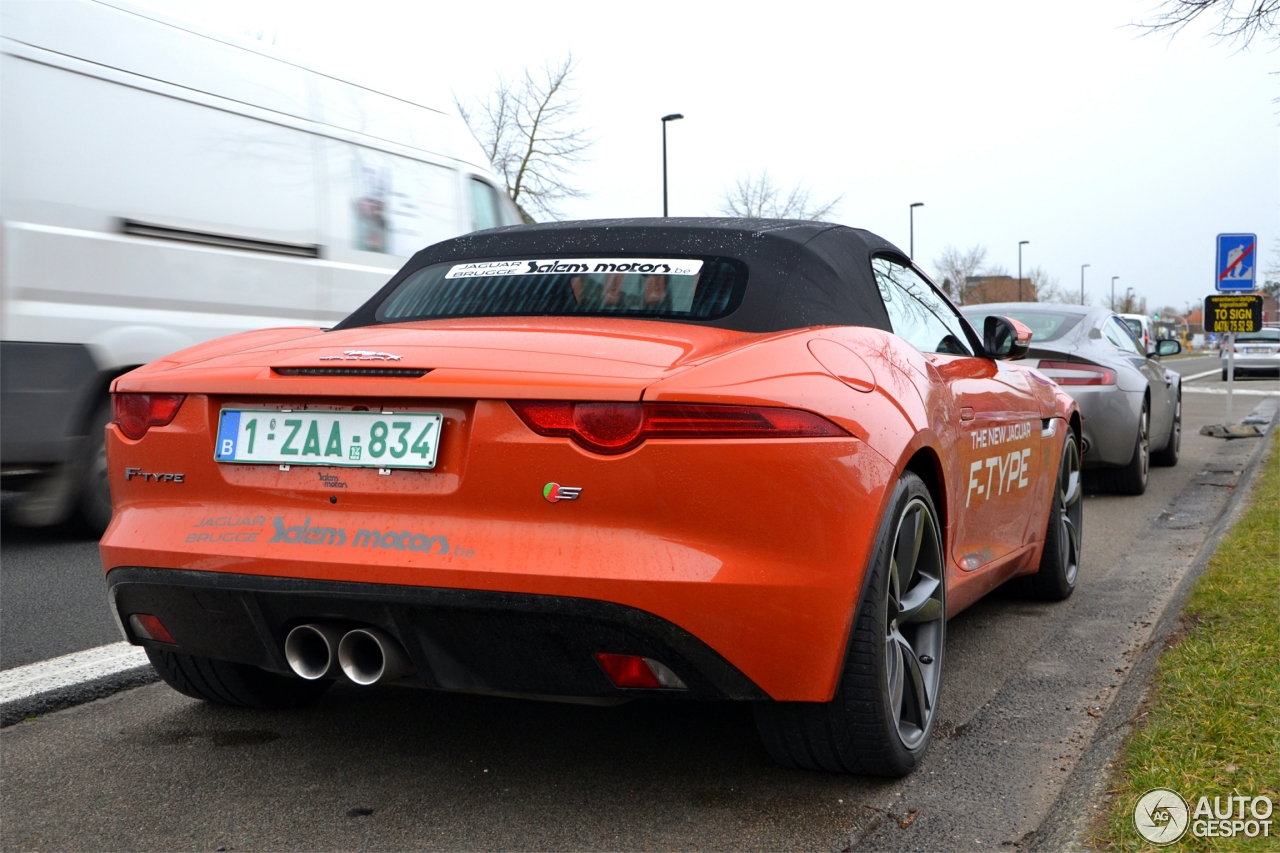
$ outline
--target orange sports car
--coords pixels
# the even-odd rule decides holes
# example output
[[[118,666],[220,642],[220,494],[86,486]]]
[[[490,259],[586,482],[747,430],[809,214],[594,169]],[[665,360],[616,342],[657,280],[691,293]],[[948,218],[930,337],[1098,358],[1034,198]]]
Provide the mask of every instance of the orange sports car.
[[[144,647],[161,678],[186,695],[233,706],[288,707],[316,700],[335,680],[606,703],[647,695],[752,701],[766,749],[784,765],[881,775],[904,775],[919,763],[936,717],[947,618],[1011,578],[1045,600],[1072,594],[1081,550],[1080,417],[1073,401],[1043,375],[1015,364],[1031,336],[1018,322],[987,316],[981,335],[898,248],[869,232],[816,222],[644,219],[519,226],[475,233],[424,248],[373,297],[335,328],[271,328],[201,344],[116,379],[107,448],[115,516],[100,545],[112,607],[128,640]]]

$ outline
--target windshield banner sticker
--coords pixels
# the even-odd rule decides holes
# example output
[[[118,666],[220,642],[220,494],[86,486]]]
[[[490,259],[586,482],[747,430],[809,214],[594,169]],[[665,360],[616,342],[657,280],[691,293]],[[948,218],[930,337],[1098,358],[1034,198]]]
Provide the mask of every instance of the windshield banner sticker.
[[[454,265],[446,275],[445,279],[555,274],[620,273],[634,273],[656,275],[697,276],[703,265],[703,260],[688,259],[609,258],[585,259],[550,259],[489,261]]]

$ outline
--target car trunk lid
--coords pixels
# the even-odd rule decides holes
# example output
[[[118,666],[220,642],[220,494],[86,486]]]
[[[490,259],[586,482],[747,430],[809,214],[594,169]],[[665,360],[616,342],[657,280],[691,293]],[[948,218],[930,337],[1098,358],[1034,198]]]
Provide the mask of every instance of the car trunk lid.
[[[467,399],[564,399],[637,400],[647,386],[762,336],[709,327],[639,320],[566,320],[559,318],[482,319],[397,324],[301,335],[291,329],[278,340],[255,338],[245,350],[227,352],[225,346],[203,359],[198,349],[185,359],[166,359],[121,378],[116,391],[147,390],[155,392],[316,397],[362,395]]]

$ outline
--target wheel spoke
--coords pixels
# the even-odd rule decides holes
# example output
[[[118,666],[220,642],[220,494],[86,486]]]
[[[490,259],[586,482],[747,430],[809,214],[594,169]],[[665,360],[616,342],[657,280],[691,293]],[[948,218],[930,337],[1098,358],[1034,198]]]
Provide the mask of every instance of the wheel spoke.
[[[1073,559],[1077,557],[1080,551],[1080,536],[1079,531],[1075,522],[1068,514],[1063,513],[1063,526],[1067,541],[1070,543],[1071,553]]]
[[[899,601],[903,590],[910,587],[918,558],[923,531],[920,506],[912,506],[902,519],[894,549],[894,557],[899,573]]]
[[[1070,507],[1080,500],[1081,494],[1081,476],[1079,470],[1075,469],[1068,473],[1067,478],[1068,481],[1066,489],[1064,489],[1062,498],[1064,507]]]
[[[889,670],[889,689],[893,713],[895,721],[900,720],[904,697],[904,665],[902,647],[898,640],[900,636],[895,630],[887,639],[886,646],[887,661]]]
[[[917,576],[920,581],[901,599],[899,622],[905,624],[934,621],[942,615],[942,604],[937,596],[941,585],[940,579],[919,572]]]
[[[928,717],[928,712],[932,705],[931,699],[928,694],[923,675],[916,654],[910,645],[902,635],[897,635],[902,654],[902,658],[905,665],[904,691],[909,688],[915,710],[919,718],[913,722],[922,728]],[[900,708],[898,720],[903,720]]]
[[[900,573],[896,557],[891,557],[890,563],[887,593],[889,619],[894,619],[900,608],[901,589],[900,582]]]

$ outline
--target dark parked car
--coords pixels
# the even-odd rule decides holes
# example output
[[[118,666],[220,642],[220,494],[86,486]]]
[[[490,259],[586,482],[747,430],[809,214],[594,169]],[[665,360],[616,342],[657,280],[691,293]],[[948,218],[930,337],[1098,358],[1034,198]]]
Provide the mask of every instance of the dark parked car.
[[[1032,328],[1033,336],[1025,363],[1053,379],[1077,401],[1084,419],[1083,438],[1083,464],[1095,470],[1098,483],[1107,490],[1125,494],[1142,494],[1146,489],[1149,464],[1172,466],[1177,464],[1181,432],[1181,399],[1180,374],[1162,367],[1159,357],[1179,353],[1182,345],[1172,340],[1155,341],[1156,349],[1147,353],[1122,318],[1108,309],[1034,303],[1002,303],[965,306],[962,311],[977,325],[988,315],[1008,316]]]

